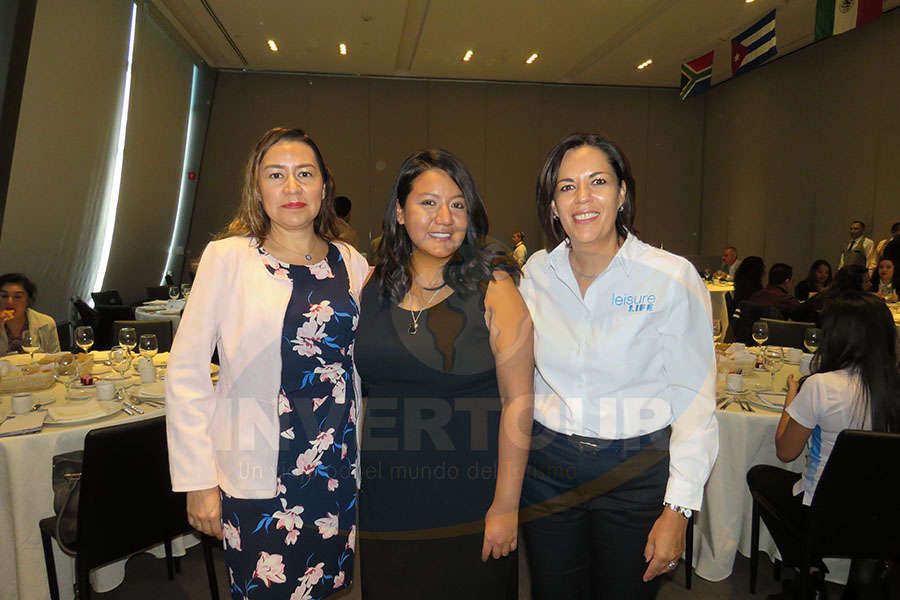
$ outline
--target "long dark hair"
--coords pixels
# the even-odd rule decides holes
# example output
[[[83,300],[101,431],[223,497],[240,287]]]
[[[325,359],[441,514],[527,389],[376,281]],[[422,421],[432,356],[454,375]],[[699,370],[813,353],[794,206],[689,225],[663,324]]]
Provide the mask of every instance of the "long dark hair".
[[[855,426],[861,426],[866,414],[870,414],[873,431],[900,432],[900,373],[898,369],[896,349],[896,331],[891,313],[883,301],[872,294],[856,291],[846,291],[829,300],[825,307],[822,326],[823,339],[811,364],[811,373],[821,373],[850,368],[861,380],[862,388],[858,403],[853,410]]]
[[[276,127],[265,133],[257,143],[245,166],[241,203],[236,215],[223,232],[218,235],[219,239],[235,236],[250,236],[256,238],[261,246],[271,230],[271,220],[265,212],[259,187],[259,167],[267,151],[278,143],[285,141],[296,141],[304,143],[312,149],[318,163],[319,170],[322,174],[325,193],[319,212],[313,223],[315,233],[321,238],[327,241],[339,239],[340,235],[334,204],[334,196],[335,182],[316,143],[304,130]]]
[[[499,244],[488,244],[487,239],[489,225],[487,212],[470,171],[457,157],[444,149],[429,149],[415,152],[404,160],[393,182],[391,194],[384,213],[382,239],[374,255],[375,277],[380,282],[384,296],[396,303],[400,303],[409,289],[412,278],[410,259],[414,246],[405,228],[397,219],[397,207],[404,207],[416,177],[429,170],[438,169],[447,174],[459,188],[464,196],[468,220],[466,235],[461,245],[445,265],[443,273],[444,280],[454,291],[466,296],[485,286],[493,277],[493,271],[498,269],[509,273],[517,283],[521,272],[517,264]]]
[[[806,281],[811,291],[815,291],[816,281],[816,272],[820,266],[826,266],[828,269],[828,277],[824,284],[824,288],[831,284],[833,277],[833,271],[829,262],[823,259],[817,259],[811,265],[807,276]]]
[[[762,288],[762,279],[765,272],[765,266],[762,258],[758,256],[747,256],[741,263],[735,273],[734,280],[734,299],[736,307],[742,301],[746,300],[756,292]]]
[[[546,159],[537,181],[536,192],[538,215],[544,231],[549,249],[554,248],[567,237],[560,221],[553,216],[552,207],[560,166],[566,153],[570,150],[583,146],[592,146],[602,151],[607,157],[621,186],[624,181],[626,189],[625,199],[621,211],[616,213],[615,227],[618,237],[625,238],[630,230],[634,232],[633,226],[636,213],[636,195],[635,182],[629,162],[621,148],[614,142],[603,136],[596,134],[576,133],[568,136],[553,147]]]
[[[889,257],[883,257],[878,261],[877,266],[880,266],[882,261],[889,261],[893,264],[894,268],[892,279],[892,283],[895,293],[900,293],[900,267],[895,260]],[[878,272],[878,268],[876,268],[871,276],[872,292],[877,292],[881,280]]]

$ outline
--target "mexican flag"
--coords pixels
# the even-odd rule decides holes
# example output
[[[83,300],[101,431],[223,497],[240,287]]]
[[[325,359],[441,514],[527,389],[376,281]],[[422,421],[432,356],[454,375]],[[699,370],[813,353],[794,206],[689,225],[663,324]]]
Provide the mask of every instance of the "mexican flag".
[[[882,0],[817,0],[815,27],[815,37],[816,41],[846,32],[880,17],[882,12]]]

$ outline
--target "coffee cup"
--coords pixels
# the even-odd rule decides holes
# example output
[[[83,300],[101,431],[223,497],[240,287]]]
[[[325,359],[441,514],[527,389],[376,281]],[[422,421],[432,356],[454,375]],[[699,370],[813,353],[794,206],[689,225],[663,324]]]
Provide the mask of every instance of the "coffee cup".
[[[799,361],[799,368],[800,374],[805,376],[810,374],[810,365],[813,355],[811,354],[802,354],[802,355]]]
[[[31,393],[27,392],[13,393],[11,402],[12,406],[12,412],[17,415],[20,415],[28,413],[32,410],[33,402],[33,397]]]
[[[744,390],[744,383],[742,374],[731,373],[727,375],[726,382],[726,387],[728,391],[733,392],[740,392]]]
[[[155,381],[155,369],[153,365],[149,361],[145,361],[138,365],[138,371],[140,378],[142,384],[151,383]]]
[[[788,362],[796,364],[799,363],[802,357],[803,353],[799,348],[790,348],[786,350],[786,355],[785,357]]]
[[[98,399],[102,401],[112,401],[115,395],[115,387],[113,383],[109,381],[99,381],[96,385]]]

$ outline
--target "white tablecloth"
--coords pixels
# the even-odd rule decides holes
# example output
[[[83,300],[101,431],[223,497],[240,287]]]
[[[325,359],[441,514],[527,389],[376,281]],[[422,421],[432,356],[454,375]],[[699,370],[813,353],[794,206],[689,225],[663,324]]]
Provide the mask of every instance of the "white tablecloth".
[[[775,434],[781,412],[768,412],[753,406],[755,412],[745,412],[733,402],[726,410],[716,410],[720,442],[718,458],[705,488],[703,506],[696,521],[694,555],[695,572],[702,578],[712,581],[722,581],[731,575],[736,552],[749,557],[751,547],[752,499],[746,481],[746,474],[750,467],[759,464],[774,465],[800,473],[805,465],[805,453],[793,462],[786,464],[778,460],[775,449]],[[830,570],[828,580],[845,583],[850,561],[827,559],[826,563]],[[773,557],[779,557],[776,546],[765,526],[761,523],[759,549]],[[782,387],[789,373],[799,378],[799,368],[793,365],[785,365],[775,377],[777,387]],[[767,382],[770,376],[767,372],[744,377],[749,382]]]
[[[135,320],[168,320],[172,321],[172,332],[174,336],[180,323],[181,315],[185,304],[185,300],[175,300],[173,310],[177,310],[177,314],[163,314],[163,311],[159,311],[147,310],[147,305],[135,308]]]
[[[733,293],[734,286],[730,283],[715,283],[707,282],[706,286],[710,294],[713,319],[720,321],[723,335],[728,328],[729,318],[726,301],[726,294]]]
[[[146,404],[141,404],[144,415],[130,416],[120,412],[111,417],[86,424],[69,426],[44,426],[42,432],[0,439],[0,531],[4,532],[0,539],[0,599],[45,600],[50,598],[38,521],[53,515],[53,494],[51,482],[51,462],[54,455],[83,448],[85,435],[92,429],[164,415],[164,409],[156,409]],[[117,586],[125,579],[125,560],[94,570],[91,577],[93,586],[98,592],[107,591]],[[74,578],[74,559],[62,553],[54,543],[56,565],[59,585],[62,600],[71,600]],[[51,389],[33,392],[37,399],[55,397],[58,404],[64,404],[64,387],[56,383]],[[173,546],[176,554],[183,554],[185,547],[196,543],[196,539],[178,541]],[[10,395],[2,395],[0,399],[0,411],[5,415],[10,406]]]

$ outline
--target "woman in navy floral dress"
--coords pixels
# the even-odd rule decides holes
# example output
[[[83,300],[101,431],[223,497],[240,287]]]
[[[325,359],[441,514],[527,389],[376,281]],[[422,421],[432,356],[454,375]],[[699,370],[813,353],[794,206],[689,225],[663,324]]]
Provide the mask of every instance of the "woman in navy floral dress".
[[[320,600],[351,584],[355,559],[358,450],[359,379],[354,369],[354,343],[359,315],[359,295],[369,267],[363,257],[339,238],[333,198],[334,183],[315,143],[302,130],[275,128],[262,137],[248,161],[241,207],[228,229],[205,249],[172,351],[166,385],[169,452],[173,490],[187,492],[187,520],[202,533],[223,539],[231,598],[243,600]],[[222,368],[214,388],[209,376],[209,358],[217,348]]]
[[[356,527],[356,468],[357,444],[354,408],[352,346],[360,310],[348,291],[348,274],[337,247],[331,245],[326,258],[314,265],[287,265],[258,249],[272,276],[291,279],[294,287],[285,317],[281,344],[282,378],[278,409],[281,437],[278,466],[278,497],[268,500],[234,499],[223,492],[222,509],[226,553],[232,598],[286,598],[277,584],[289,583],[292,600],[321,598],[348,585],[352,577]]]

